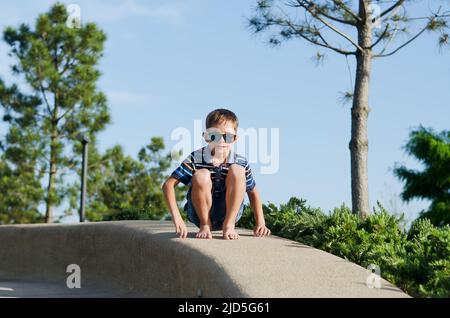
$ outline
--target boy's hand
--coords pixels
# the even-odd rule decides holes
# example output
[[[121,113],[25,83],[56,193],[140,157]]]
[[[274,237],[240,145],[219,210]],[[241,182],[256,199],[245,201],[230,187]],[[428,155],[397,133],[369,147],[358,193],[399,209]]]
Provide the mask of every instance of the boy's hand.
[[[262,237],[269,236],[271,235],[271,231],[266,227],[264,223],[260,224],[257,224],[254,229],[254,236],[258,237]]]
[[[175,227],[176,229],[176,233],[179,238],[183,239],[187,238],[188,231],[185,223],[182,219],[176,219],[178,220],[174,220]]]

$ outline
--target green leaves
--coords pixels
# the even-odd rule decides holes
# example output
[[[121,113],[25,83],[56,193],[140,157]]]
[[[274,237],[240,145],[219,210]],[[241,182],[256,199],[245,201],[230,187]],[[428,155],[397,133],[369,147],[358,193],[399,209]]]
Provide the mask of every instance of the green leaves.
[[[124,154],[122,147],[118,146],[108,149],[104,155],[94,154],[89,164],[88,199],[86,215],[90,221],[136,219],[159,219],[166,218],[168,213],[161,187],[171,168],[171,155],[163,153],[165,148],[162,137],[153,137],[149,144],[141,148],[138,154],[138,161]],[[186,187],[179,187],[176,191],[177,200],[180,204],[185,197]]]
[[[450,131],[445,131],[438,133],[420,126],[418,129],[413,130],[410,134],[410,139],[404,148],[408,154],[413,156],[421,162],[424,166],[424,171],[417,171],[409,169],[404,166],[397,166],[394,170],[395,175],[401,180],[405,182],[402,198],[407,201],[411,200],[415,198],[428,199],[432,201],[431,205],[428,211],[422,213],[422,217],[426,217],[430,219],[434,225],[450,224]]]
[[[308,207],[305,200],[292,197],[287,204],[277,207],[271,203],[263,206],[267,226],[271,229],[273,234],[324,250],[365,267],[373,263],[380,267],[382,276],[415,297],[450,297],[450,226],[439,228],[435,227],[428,219],[420,219],[414,222],[409,231],[404,231],[403,216],[392,216],[379,202],[373,213],[366,218],[362,219],[351,213],[350,209],[344,205],[333,210],[329,215],[325,214],[319,209]],[[238,225],[250,229],[254,227],[251,208],[247,206]]]
[[[9,27],[4,32],[4,39],[10,47],[10,55],[15,58],[14,73],[22,78],[32,90],[25,95],[17,85],[7,86],[0,80],[0,105],[4,110],[4,121],[9,124],[9,131],[6,138],[4,161],[28,162],[30,154],[39,154],[30,163],[35,171],[46,171],[48,179],[45,196],[46,206],[46,220],[52,222],[52,207],[60,205],[71,193],[65,189],[65,175],[68,170],[74,172],[77,161],[71,158],[79,158],[81,152],[79,135],[84,134],[94,141],[95,135],[106,127],[110,120],[109,112],[105,95],[97,89],[97,81],[102,73],[96,68],[102,55],[106,34],[94,24],[89,23],[77,28],[69,28],[66,24],[68,14],[64,5],[57,3],[47,12],[38,16],[33,28],[24,24],[17,28]],[[95,141],[89,147],[94,154]],[[41,181],[42,175],[37,175],[36,180]],[[34,140],[33,144],[26,141]],[[32,149],[26,151],[22,148]]]

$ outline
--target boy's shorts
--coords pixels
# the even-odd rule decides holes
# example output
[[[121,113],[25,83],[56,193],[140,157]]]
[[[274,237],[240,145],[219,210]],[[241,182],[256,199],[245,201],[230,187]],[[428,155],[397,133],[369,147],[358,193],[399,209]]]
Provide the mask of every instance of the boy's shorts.
[[[212,195],[212,205],[210,215],[212,226],[212,231],[222,230],[223,223],[226,215],[226,191],[221,193]],[[187,202],[185,205],[184,209],[187,213],[188,220],[193,223],[198,227],[200,227],[200,221],[196,212],[193,204],[191,198],[191,192],[189,191],[187,198]],[[235,222],[237,223],[242,216],[244,208],[244,202],[243,200]]]

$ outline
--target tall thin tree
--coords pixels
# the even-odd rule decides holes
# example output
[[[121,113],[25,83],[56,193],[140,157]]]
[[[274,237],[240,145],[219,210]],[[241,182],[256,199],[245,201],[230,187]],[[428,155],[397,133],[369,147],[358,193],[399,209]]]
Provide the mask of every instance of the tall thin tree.
[[[335,0],[258,0],[255,16],[249,19],[249,24],[252,30],[257,33],[273,28],[275,32],[268,41],[273,45],[278,45],[287,39],[300,38],[317,47],[326,49],[347,57],[351,56],[355,57],[356,64],[354,89],[346,96],[352,98],[351,119],[351,139],[349,144],[351,161],[352,212],[364,217],[370,213],[368,183],[368,142],[367,121],[370,110],[369,103],[369,87],[372,64],[372,59],[391,56],[415,40],[426,31],[435,31],[439,33],[439,45],[448,45],[448,20],[450,13],[439,6],[422,16],[409,16],[408,11],[413,5],[422,2],[409,0],[383,1],[361,0],[357,1]],[[415,34],[408,36],[410,28],[420,26]],[[400,33],[408,37],[400,43],[396,43]],[[323,54],[319,52],[316,57],[322,58]],[[432,3],[436,5],[441,1],[436,0]]]

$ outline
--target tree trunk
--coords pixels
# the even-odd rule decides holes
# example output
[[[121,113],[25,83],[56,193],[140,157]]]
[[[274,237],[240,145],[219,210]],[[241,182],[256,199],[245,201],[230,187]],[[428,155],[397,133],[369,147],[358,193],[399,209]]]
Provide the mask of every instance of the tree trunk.
[[[351,111],[351,140],[349,145],[351,156],[351,179],[352,201],[352,210],[354,214],[358,214],[363,218],[370,214],[368,184],[368,135],[367,131],[368,113],[370,112],[369,103],[369,86],[371,67],[371,23],[369,18],[365,23],[358,28],[358,44],[363,50],[358,50],[356,57],[356,71],[354,92],[353,103]]]
[[[47,191],[46,209],[45,220],[46,223],[52,223],[53,221],[54,190],[54,180],[57,170],[57,151],[58,133],[57,129],[58,121],[58,91],[55,87],[53,98],[53,111],[49,114],[51,117],[50,155],[49,176]],[[58,73],[58,46],[55,42],[53,57],[54,70]]]
[[[47,189],[46,211],[45,218],[45,223],[53,223],[53,214],[54,180],[57,171],[56,162],[56,148],[57,140],[56,131],[51,135],[50,156],[49,177]]]
[[[53,109],[51,122],[52,126],[50,139],[50,154],[49,177],[47,191],[46,209],[45,220],[46,223],[52,223],[53,221],[54,190],[54,179],[57,172],[57,150],[58,134],[57,127],[58,123],[57,119],[58,117],[58,113],[57,90],[54,94],[54,105]],[[57,65],[55,61],[55,69],[57,69]]]

